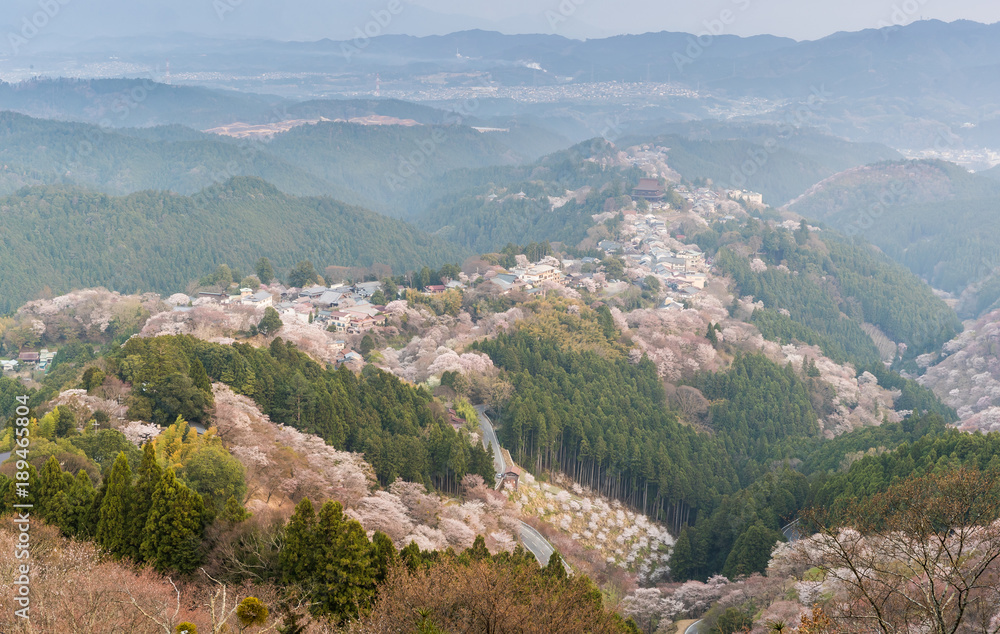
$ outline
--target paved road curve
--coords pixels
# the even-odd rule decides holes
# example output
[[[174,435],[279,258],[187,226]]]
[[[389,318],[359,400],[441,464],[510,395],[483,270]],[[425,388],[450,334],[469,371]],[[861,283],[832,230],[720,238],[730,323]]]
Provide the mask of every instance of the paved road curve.
[[[699,634],[703,631],[704,619],[700,619],[693,623],[685,630],[684,634]]]
[[[551,556],[554,551],[554,547],[536,530],[524,522],[521,522],[520,537],[525,546],[535,557],[542,567],[546,566]]]
[[[492,448],[494,460],[495,473],[505,473],[506,467],[496,434],[490,420],[485,414],[486,405],[480,405],[475,407],[479,415],[479,420],[482,431],[484,448]]]
[[[523,544],[535,557],[541,566],[546,566],[554,550],[554,546],[536,530],[524,522],[521,522],[520,537]],[[475,407],[479,415],[479,420],[483,435],[483,441],[484,447],[493,447],[495,473],[504,473],[507,469],[495,431],[490,420],[485,414],[486,406],[480,405]],[[573,574],[567,563],[563,561],[564,566],[568,574]]]

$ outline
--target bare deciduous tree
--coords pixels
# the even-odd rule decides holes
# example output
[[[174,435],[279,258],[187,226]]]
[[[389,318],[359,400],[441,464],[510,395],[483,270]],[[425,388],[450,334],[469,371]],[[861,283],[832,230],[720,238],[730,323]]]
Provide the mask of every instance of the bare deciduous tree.
[[[1000,479],[996,474],[965,468],[908,479],[884,492],[852,505],[842,515],[823,509],[811,509],[804,517],[819,533],[813,540],[818,563],[842,590],[832,603],[830,615],[842,631],[895,633],[930,632],[937,634],[977,633],[994,634],[1000,631],[998,574],[1000,569]]]

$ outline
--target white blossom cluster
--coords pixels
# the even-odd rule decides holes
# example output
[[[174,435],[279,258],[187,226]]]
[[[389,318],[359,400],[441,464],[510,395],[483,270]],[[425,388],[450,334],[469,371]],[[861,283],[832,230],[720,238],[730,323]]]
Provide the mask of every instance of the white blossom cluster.
[[[378,490],[373,470],[361,455],[337,450],[318,437],[270,421],[249,398],[234,394],[228,386],[214,383],[215,417],[218,433],[232,454],[245,465],[252,494],[250,509],[258,508],[277,493],[296,501],[306,496],[315,501],[337,499],[343,503],[348,515],[360,521],[370,535],[377,531],[385,532],[400,549],[415,541],[424,550],[441,550],[452,547],[459,551],[471,546],[477,534],[488,535],[487,546],[494,552],[512,549],[517,522],[502,497],[483,486],[482,479],[474,476],[469,497],[480,496],[462,503],[427,492],[422,484],[398,481],[385,490]]]
[[[916,361],[928,369],[917,380],[930,389],[946,404],[956,409],[961,420],[960,428],[967,431],[980,431],[987,432],[1000,430],[1000,359],[995,352],[1000,341],[1000,311],[993,311],[978,319],[954,339],[943,346],[940,360],[931,354],[919,356]]]
[[[609,500],[576,483],[571,483],[563,476],[556,476],[556,485],[522,480],[517,492],[511,494],[525,514],[535,516],[549,523],[579,542],[585,548],[594,550],[605,562],[636,574],[644,582],[665,576],[668,571],[667,562],[674,539],[665,528],[654,523],[642,514],[626,508],[617,500]]]

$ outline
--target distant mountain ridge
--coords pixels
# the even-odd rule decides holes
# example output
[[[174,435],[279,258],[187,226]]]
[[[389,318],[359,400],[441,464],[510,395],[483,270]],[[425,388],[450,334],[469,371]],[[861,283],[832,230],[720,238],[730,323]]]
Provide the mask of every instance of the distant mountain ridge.
[[[404,216],[418,212],[431,199],[411,194],[428,180],[454,169],[518,164],[569,145],[564,138],[529,127],[522,129],[513,124],[507,133],[480,133],[465,125],[371,126],[333,122],[299,126],[266,142],[244,142],[229,137],[206,134],[178,125],[143,128],[106,128],[83,123],[43,120],[12,112],[0,112],[0,160],[18,168],[24,174],[0,173],[0,193],[9,193],[26,184],[62,183],[82,186],[117,195],[152,189],[190,194],[234,176],[250,176],[268,181],[286,193],[300,195],[328,195],[351,204],[362,205],[390,215]],[[414,105],[413,111],[426,120],[440,112]],[[388,102],[386,112],[403,113],[410,104]],[[304,112],[331,111],[320,102],[304,105]],[[439,197],[443,192],[430,192],[428,196]],[[525,148],[524,156],[514,148]]]

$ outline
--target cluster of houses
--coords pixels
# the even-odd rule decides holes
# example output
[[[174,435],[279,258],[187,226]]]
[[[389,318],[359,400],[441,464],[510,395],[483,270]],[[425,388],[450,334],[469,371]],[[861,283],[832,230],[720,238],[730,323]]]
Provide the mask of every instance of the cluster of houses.
[[[0,368],[5,373],[14,373],[25,370],[37,370],[46,371],[51,364],[57,352],[42,348],[40,351],[21,351],[16,359],[10,359],[8,360],[0,359]]]
[[[363,333],[385,323],[384,306],[371,304],[371,299],[381,288],[381,282],[374,281],[347,285],[338,284],[330,287],[318,285],[302,288],[288,288],[281,285],[275,285],[256,291],[246,288],[240,289],[239,294],[231,295],[215,292],[200,292],[196,300],[216,302],[230,305],[234,304],[275,308],[283,320],[304,323],[314,323],[319,327],[345,333]]]
[[[642,215],[634,214],[625,217],[625,221],[631,224],[633,229],[631,241],[624,245],[613,245],[619,248],[609,252],[623,256],[627,267],[640,273],[640,277],[654,276],[669,293],[662,307],[668,310],[680,310],[685,300],[695,296],[704,289],[707,282],[710,264],[699,247],[694,245],[677,246],[677,239],[671,237],[663,220],[652,214]]]
[[[548,255],[536,263],[529,263],[523,256],[519,256],[520,260],[516,266],[507,272],[500,268],[487,272],[484,277],[498,287],[505,294],[513,290],[522,291],[532,294],[539,292],[542,284],[546,282],[565,284],[567,279],[562,270],[563,263],[558,259]]]
[[[375,293],[381,290],[381,283],[376,281],[359,283],[352,286],[337,285],[330,287],[317,285],[300,289],[289,289],[281,293],[281,301],[274,306],[283,319],[287,318],[307,323],[312,314],[314,323],[323,328],[346,333],[363,333],[385,323],[384,306],[372,304],[370,300]]]

